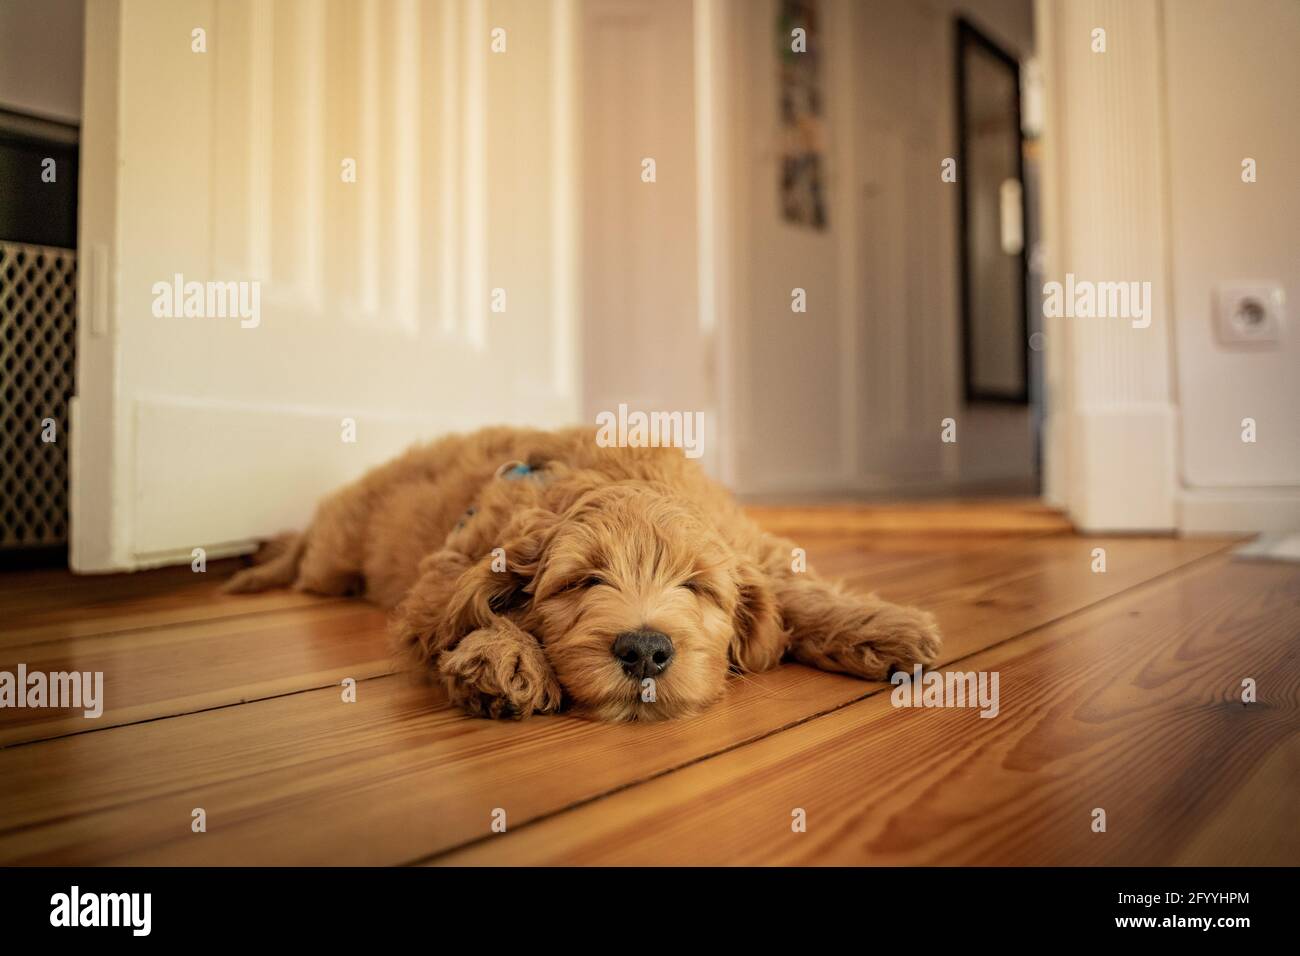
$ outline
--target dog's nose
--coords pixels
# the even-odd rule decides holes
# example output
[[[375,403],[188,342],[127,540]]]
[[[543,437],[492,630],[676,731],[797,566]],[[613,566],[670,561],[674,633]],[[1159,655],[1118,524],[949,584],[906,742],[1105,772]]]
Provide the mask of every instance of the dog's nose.
[[[657,676],[669,666],[674,653],[674,647],[669,637],[660,631],[642,629],[623,633],[617,636],[611,647],[612,653],[621,663],[624,670],[629,676],[642,679]]]

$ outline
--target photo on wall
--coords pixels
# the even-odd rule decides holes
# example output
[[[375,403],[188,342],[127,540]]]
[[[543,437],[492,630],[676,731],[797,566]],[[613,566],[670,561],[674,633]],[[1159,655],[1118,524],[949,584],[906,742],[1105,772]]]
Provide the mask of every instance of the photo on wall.
[[[821,52],[817,0],[781,0],[777,25],[780,110],[779,135],[780,179],[780,203],[783,220],[823,231],[827,226],[825,179],[825,128]]]

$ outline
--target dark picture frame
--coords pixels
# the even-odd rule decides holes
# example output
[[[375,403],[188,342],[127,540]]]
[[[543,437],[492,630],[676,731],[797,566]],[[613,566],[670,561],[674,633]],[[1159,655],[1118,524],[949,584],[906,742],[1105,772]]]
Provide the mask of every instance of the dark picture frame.
[[[956,89],[955,125],[958,148],[958,240],[960,283],[959,295],[962,335],[963,389],[966,403],[992,403],[1026,405],[1030,402],[1029,329],[1027,306],[1028,236],[1022,244],[1017,259],[1016,303],[1018,308],[1019,352],[1021,388],[1016,392],[995,391],[978,387],[973,374],[973,328],[971,308],[971,260],[968,242],[970,197],[967,176],[969,153],[966,117],[968,99],[965,73],[968,53],[979,50],[1007,67],[1013,81],[1015,126],[1018,142],[1016,153],[1016,175],[1023,188],[1024,172],[1020,70],[1019,61],[962,16],[955,19],[954,69]],[[1024,223],[1025,203],[1022,192],[1021,213]]]

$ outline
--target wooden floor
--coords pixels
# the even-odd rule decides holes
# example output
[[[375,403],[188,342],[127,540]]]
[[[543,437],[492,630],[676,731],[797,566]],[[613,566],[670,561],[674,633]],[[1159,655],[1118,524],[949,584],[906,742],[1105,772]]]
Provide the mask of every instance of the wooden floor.
[[[478,864],[483,863],[1300,864],[1300,566],[1231,561],[1232,540],[1073,536],[1056,515],[1036,505],[933,503],[900,507],[753,508],[757,520],[798,540],[815,567],[892,599],[933,608],[947,633],[942,666],[1000,674],[1000,714],[983,720],[974,709],[892,707],[888,687],[795,666],[733,683],[724,702],[696,720],[610,727],[565,716],[499,723],[462,717],[430,688],[393,671],[385,652],[383,614],[365,604],[282,592],[231,598],[215,591],[233,563],[102,578],[39,571],[0,577],[0,670],[103,671],[107,706],[97,721],[64,711],[0,708],[0,864]],[[340,681],[356,679],[356,703],[342,702]],[[1240,700],[1246,677],[1256,681],[1258,702]],[[793,809],[806,811],[807,832],[792,832]],[[206,811],[207,832],[190,829],[195,808]],[[1095,807],[1106,810],[1106,832],[1092,831]],[[1105,548],[1106,573],[1093,572],[1095,548]],[[506,833],[491,830],[496,810],[505,810]]]

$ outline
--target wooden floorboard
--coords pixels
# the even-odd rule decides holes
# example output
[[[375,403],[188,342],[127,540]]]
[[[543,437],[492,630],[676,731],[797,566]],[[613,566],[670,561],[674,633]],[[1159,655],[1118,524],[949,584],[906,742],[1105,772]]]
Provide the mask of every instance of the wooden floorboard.
[[[0,669],[14,672],[18,663],[26,663],[28,670],[102,672],[104,712],[98,719],[86,719],[82,710],[44,709],[0,709],[0,745],[91,731],[334,684],[349,676],[358,680],[390,672],[393,668],[386,632],[386,617],[380,610],[360,602],[335,601],[258,614],[247,614],[56,641],[0,647]]]
[[[869,533],[874,534],[902,533],[925,536],[937,534],[948,536],[962,535],[983,537],[1043,533],[1067,533],[1073,530],[1070,521],[1058,511],[1039,502],[1022,499],[992,500],[979,502],[946,500],[915,502],[903,507],[896,504],[866,505],[855,503],[797,506],[749,504],[745,510],[768,531],[796,539],[809,534],[824,532],[839,534]]]
[[[745,747],[530,826],[483,838],[474,847],[441,858],[442,863],[671,864],[675,863],[980,864],[1300,864],[1300,832],[1294,820],[1300,777],[1300,575],[1294,565],[1251,565],[1215,559],[970,658],[962,668],[1000,672],[1000,714],[985,720],[971,709],[897,709],[885,692]],[[1242,703],[1242,680],[1257,681],[1259,702]],[[793,808],[806,811],[807,832],[792,831]],[[1106,811],[1106,832],[1092,830],[1096,807]]]
[[[252,615],[289,609],[313,607],[326,603],[342,603],[342,599],[330,599],[291,590],[279,590],[251,595],[229,595],[220,593],[219,580],[185,584],[158,594],[100,601],[89,605],[69,607],[58,604],[58,597],[45,601],[41,609],[30,609],[21,616],[23,623],[11,623],[0,632],[0,655],[4,648],[55,642],[143,629],[189,624],[228,617]]]
[[[1074,525],[1058,510],[1028,498],[988,498],[981,501],[960,501],[950,498],[936,498],[929,501],[916,501],[899,506],[897,502],[866,505],[860,502],[830,502],[819,505],[749,505],[744,508],[759,524],[776,535],[799,537],[825,531],[845,535],[852,533],[905,533],[909,535],[934,535],[959,536],[1032,535],[1045,532],[1064,533],[1074,531]]]
[[[81,609],[92,611],[120,601],[155,597],[165,592],[195,586],[211,585],[214,591],[220,580],[242,565],[239,560],[229,559],[210,563],[201,575],[193,571],[189,565],[123,574],[75,575],[61,568],[0,574],[0,621],[15,628],[28,624],[30,616],[41,617],[56,609],[70,611]]]
[[[611,800],[794,732],[872,693],[880,686],[793,666],[735,683],[724,701],[700,718],[657,725],[607,726],[564,716],[501,724],[465,718],[445,708],[437,692],[398,674],[362,681],[355,705],[341,702],[338,686],[306,691],[376,658],[365,653],[380,640],[380,614],[356,603],[322,607],[295,608],[67,640],[62,652],[49,642],[19,646],[47,664],[96,660],[132,674],[119,688],[125,699],[111,706],[122,720],[149,720],[85,734],[68,730],[77,718],[63,717],[65,737],[0,749],[0,771],[8,790],[0,805],[0,861],[15,863],[399,863],[433,857],[479,840],[487,831],[494,808],[505,808],[512,828]],[[965,658],[1212,556],[1228,541],[1052,536],[968,539],[979,544],[928,551],[908,536],[883,549],[847,539],[837,544],[840,573],[853,570],[855,585],[935,609],[947,633],[944,661]],[[208,811],[208,833],[190,833],[190,812],[198,806]],[[1107,547],[1107,573],[1090,570],[1094,547]],[[338,624],[356,613],[355,630]],[[28,627],[48,625],[29,616]]]

